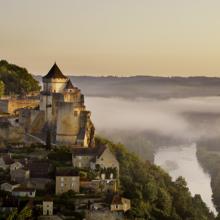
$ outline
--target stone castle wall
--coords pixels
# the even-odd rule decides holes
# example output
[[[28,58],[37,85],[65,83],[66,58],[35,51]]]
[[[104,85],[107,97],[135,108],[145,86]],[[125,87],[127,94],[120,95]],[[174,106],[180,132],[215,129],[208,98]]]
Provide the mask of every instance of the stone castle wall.
[[[39,100],[35,99],[10,99],[6,100],[0,100],[0,111],[11,114],[15,113],[16,110],[23,108],[34,108],[38,106],[39,104]]]
[[[61,103],[56,107],[58,108],[57,121],[57,132],[56,139],[57,143],[64,143],[73,144],[73,146],[76,142],[77,136],[79,132],[80,128],[80,116],[79,112],[74,109],[74,104],[72,103]]]
[[[24,141],[25,136],[24,129],[21,127],[15,127],[8,125],[3,125],[5,124],[0,122],[0,142],[9,143],[23,143]]]
[[[44,83],[43,85],[44,91],[52,92],[57,93],[62,92],[64,89],[66,85],[66,83],[68,79],[47,79],[49,80],[44,79]]]

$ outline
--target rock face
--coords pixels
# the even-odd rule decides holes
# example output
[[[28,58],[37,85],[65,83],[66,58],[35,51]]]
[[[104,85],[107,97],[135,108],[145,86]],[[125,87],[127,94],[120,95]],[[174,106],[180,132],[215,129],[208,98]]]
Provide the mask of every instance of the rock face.
[[[90,117],[91,113],[87,111],[84,102],[84,97],[79,89],[73,85],[69,78],[64,75],[63,74],[55,63],[47,75],[43,77],[43,90],[40,95],[40,104],[38,110],[23,109],[25,110],[20,111],[19,122],[25,129],[26,132],[37,136],[41,138],[46,141],[49,135],[52,142],[56,144],[61,145],[76,147],[92,147],[94,144],[94,134],[95,130]]]

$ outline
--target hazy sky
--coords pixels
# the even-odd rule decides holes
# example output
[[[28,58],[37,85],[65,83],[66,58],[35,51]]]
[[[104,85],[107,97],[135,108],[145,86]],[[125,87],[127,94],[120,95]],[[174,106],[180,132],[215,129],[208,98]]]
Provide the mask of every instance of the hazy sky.
[[[220,76],[220,0],[214,0],[0,0],[0,59],[6,59],[12,62],[26,67],[34,74],[47,73],[54,61],[59,64],[64,73],[82,75],[134,75],[138,74],[149,75],[211,75]]]

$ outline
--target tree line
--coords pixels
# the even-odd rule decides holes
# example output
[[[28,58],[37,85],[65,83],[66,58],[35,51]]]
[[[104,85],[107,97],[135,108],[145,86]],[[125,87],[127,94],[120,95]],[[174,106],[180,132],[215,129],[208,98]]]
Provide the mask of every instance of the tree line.
[[[6,60],[1,60],[0,63],[0,96],[5,95],[27,95],[28,93],[40,91],[40,89],[39,82],[33,78],[33,76],[28,72],[26,68],[24,68],[17,66],[18,65],[8,63]]]

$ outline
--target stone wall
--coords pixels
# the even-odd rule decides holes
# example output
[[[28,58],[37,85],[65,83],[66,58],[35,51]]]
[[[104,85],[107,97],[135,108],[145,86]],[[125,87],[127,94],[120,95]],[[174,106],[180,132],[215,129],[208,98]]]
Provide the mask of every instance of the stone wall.
[[[56,195],[62,194],[62,193],[70,191],[68,190],[73,190],[75,192],[79,192],[80,188],[80,183],[79,176],[56,176]]]
[[[39,104],[39,100],[35,99],[10,99],[6,100],[0,100],[0,109],[3,113],[4,112],[11,114],[14,114],[16,110],[23,108],[34,108],[38,106]]]
[[[25,138],[24,129],[20,127],[14,127],[8,124],[0,122],[0,141],[2,146],[4,146],[4,144],[11,143],[23,143]]]
[[[78,111],[75,111],[73,103],[61,103],[58,105],[57,124],[57,130],[56,139],[57,143],[69,144],[73,144],[73,146],[76,142],[77,136],[79,132],[80,128],[80,116]]]
[[[59,79],[55,78],[57,79],[44,79],[43,87],[44,91],[59,93],[59,92],[63,92],[64,89],[66,85],[66,81],[67,83],[68,79],[62,79],[64,78]]]

